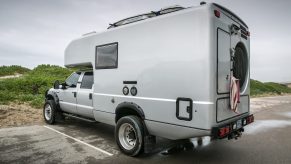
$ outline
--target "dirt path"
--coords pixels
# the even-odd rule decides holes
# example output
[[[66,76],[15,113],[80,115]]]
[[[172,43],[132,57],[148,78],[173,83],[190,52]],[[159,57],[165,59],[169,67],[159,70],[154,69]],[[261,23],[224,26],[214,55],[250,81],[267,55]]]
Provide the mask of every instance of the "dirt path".
[[[22,74],[16,74],[14,75],[2,76],[1,75],[0,80],[3,79],[13,78],[17,78],[22,76]]]
[[[19,126],[24,125],[43,124],[42,111],[42,109],[36,109],[31,107],[27,104],[12,104],[8,105],[0,105],[0,128],[6,127]]]

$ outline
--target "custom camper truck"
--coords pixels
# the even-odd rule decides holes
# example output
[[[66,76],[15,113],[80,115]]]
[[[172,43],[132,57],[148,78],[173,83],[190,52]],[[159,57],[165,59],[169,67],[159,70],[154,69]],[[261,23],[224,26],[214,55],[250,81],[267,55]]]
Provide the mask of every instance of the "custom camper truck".
[[[95,121],[115,126],[115,136],[117,144],[123,153],[134,157],[144,151],[148,151],[155,142],[155,136],[175,140],[209,136],[214,139],[237,138],[243,133],[244,127],[254,121],[254,117],[250,113],[250,32],[245,22],[231,11],[215,3],[202,3],[198,6],[186,8],[179,6],[174,6],[124,19],[110,25],[106,31],[98,33],[94,32],[86,34],[79,38],[72,41],[65,50],[65,66],[69,68],[76,68],[80,70],[71,74],[64,83],[55,82],[54,87],[46,92],[46,100],[43,112],[45,121],[49,124],[55,123],[57,114],[89,121]]]

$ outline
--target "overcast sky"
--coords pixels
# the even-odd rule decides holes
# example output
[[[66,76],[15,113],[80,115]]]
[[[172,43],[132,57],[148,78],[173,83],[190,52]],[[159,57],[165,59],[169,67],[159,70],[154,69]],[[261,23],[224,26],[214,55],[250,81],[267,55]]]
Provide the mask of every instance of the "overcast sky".
[[[115,0],[0,0],[0,65],[10,65],[14,64],[32,68],[40,64],[53,64],[63,66],[64,62],[63,52],[65,48],[71,40],[91,31],[101,32],[105,30],[109,24],[124,18],[173,5],[181,5],[186,7],[199,5],[200,1],[196,0],[125,0],[119,1]],[[248,24],[251,34],[251,78],[263,81],[291,81],[291,0],[219,0],[214,1],[230,9],[238,15]]]

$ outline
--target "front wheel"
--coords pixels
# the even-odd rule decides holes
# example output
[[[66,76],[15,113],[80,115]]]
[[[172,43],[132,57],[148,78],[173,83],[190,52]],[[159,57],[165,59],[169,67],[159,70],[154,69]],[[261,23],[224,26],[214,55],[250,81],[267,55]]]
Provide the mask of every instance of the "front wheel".
[[[54,101],[52,100],[46,100],[45,104],[44,105],[43,114],[45,122],[49,124],[53,124],[55,123],[56,115],[56,106]]]
[[[117,144],[123,153],[124,153],[130,156],[136,156],[142,152],[144,143],[143,138],[144,134],[143,133],[143,125],[139,117],[133,116],[126,116],[121,118],[120,118],[117,123],[115,130],[115,137]]]

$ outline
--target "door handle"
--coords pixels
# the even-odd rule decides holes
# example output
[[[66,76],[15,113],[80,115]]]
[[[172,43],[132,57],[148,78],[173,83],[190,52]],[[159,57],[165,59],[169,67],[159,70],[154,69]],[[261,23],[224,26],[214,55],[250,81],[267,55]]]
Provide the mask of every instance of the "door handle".
[[[76,98],[77,92],[71,92],[73,93],[75,98]]]
[[[91,101],[92,97],[92,93],[89,93],[89,98]]]

